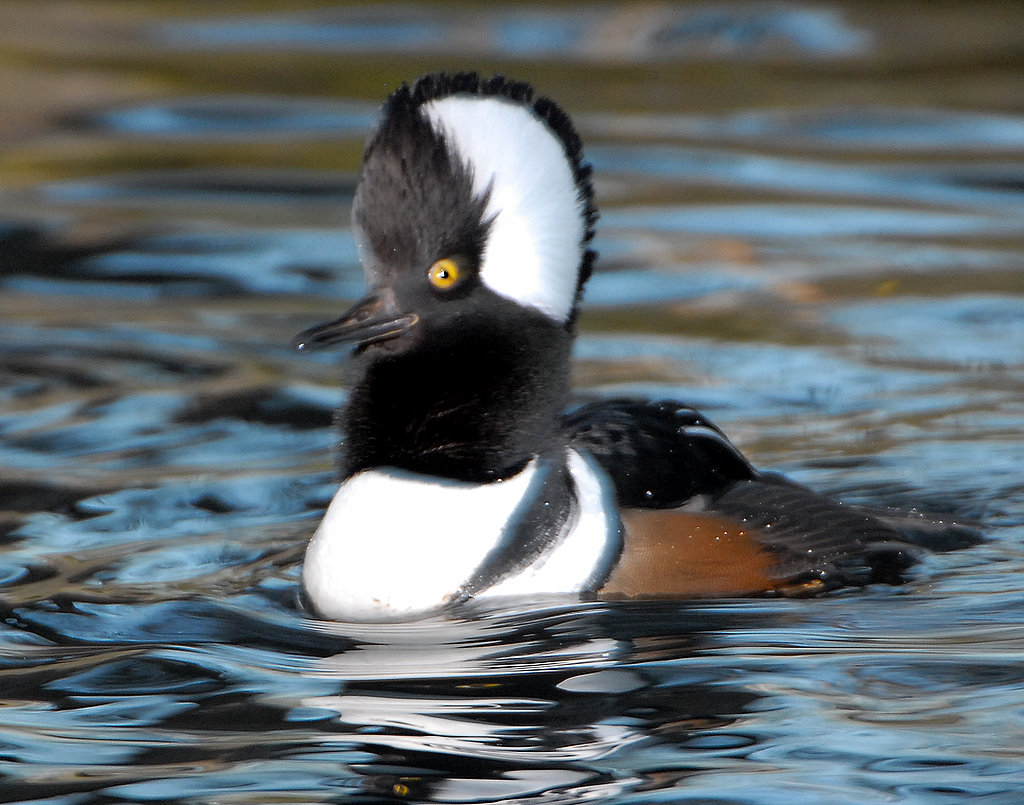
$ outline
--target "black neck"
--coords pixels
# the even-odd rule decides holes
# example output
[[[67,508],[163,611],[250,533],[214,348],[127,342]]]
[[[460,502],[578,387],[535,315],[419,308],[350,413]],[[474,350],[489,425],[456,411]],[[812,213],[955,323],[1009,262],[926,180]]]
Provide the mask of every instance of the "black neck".
[[[420,330],[413,345],[404,344],[391,353],[388,345],[372,347],[354,359],[354,384],[341,422],[345,435],[342,468],[344,478],[367,468],[387,466],[467,482],[489,482],[515,475],[535,454],[548,453],[565,443],[560,422],[567,400],[572,333],[564,326],[518,308],[518,315],[467,317],[447,329]]]

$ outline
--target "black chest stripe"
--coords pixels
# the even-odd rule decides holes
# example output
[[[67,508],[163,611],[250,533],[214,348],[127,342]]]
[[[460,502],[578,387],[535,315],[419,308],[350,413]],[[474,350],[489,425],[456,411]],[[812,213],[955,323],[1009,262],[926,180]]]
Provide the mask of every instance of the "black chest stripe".
[[[452,598],[450,603],[460,603],[515,575],[555,548],[574,527],[579,507],[575,486],[563,455],[557,459],[537,458],[538,465],[535,474],[522,499],[507,523],[498,542]]]

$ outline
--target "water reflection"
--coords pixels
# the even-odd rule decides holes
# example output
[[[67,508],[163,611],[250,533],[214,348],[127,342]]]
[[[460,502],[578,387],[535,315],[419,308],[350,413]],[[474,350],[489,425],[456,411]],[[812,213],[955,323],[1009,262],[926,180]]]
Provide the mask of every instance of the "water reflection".
[[[834,163],[756,154],[736,154],[713,150],[649,145],[642,149],[605,146],[594,147],[590,152],[598,170],[607,165],[612,171],[649,176],[660,182],[676,180],[686,185],[704,185],[788,194],[812,193],[829,197],[883,201],[890,203],[895,200],[925,204],[951,204],[994,209],[997,221],[1008,213],[1019,216],[1024,199],[1018,188],[987,188],[966,183],[947,168],[921,168],[877,165],[840,166]],[[909,213],[893,209],[862,208],[861,213],[870,226],[875,215],[895,216],[900,221],[891,228],[893,233],[919,234]],[[939,234],[955,220],[954,216],[922,209],[913,215],[923,221],[933,220],[935,228],[926,234]],[[776,223],[768,229],[777,235],[791,236],[797,233]],[[830,211],[816,206],[819,215]],[[640,209],[634,214],[645,215],[647,211]],[[808,209],[804,208],[804,217],[811,217]],[[951,234],[958,234],[957,228],[951,228]]]
[[[680,631],[686,625],[720,626],[736,620],[729,612],[689,612],[684,608],[645,609],[646,625],[638,630],[635,609],[551,603],[524,612],[482,611],[469,617],[377,626],[310,622],[306,627],[264,610],[256,620],[242,608],[221,610],[187,604],[76,606],[76,611],[15,615],[18,625],[50,640],[22,642],[22,656],[0,651],[4,677],[30,696],[40,683],[62,705],[34,722],[35,736],[7,752],[23,763],[38,763],[54,740],[74,751],[78,776],[89,769],[90,789],[141,799],[160,799],[201,762],[208,768],[186,785],[195,797],[240,785],[230,749],[254,739],[277,777],[256,775],[243,784],[267,793],[288,791],[290,778],[304,789],[327,785],[334,794],[359,791],[421,801],[476,802],[552,792],[603,800],[641,785],[641,779],[620,766],[633,745],[679,745],[695,752],[748,749],[751,739],[727,730],[758,697],[723,670],[687,664],[704,642],[699,629]],[[57,634],[87,634],[92,647],[56,647]],[[17,709],[4,711],[4,729],[18,730],[22,719]],[[191,769],[170,761],[187,747]],[[16,672],[36,668],[31,678]]]
[[[376,114],[376,105],[338,102],[330,99],[295,99],[286,97],[250,96],[219,96],[215,98],[201,96],[193,98],[180,98],[134,106],[125,106],[88,116],[82,115],[68,122],[73,125],[130,134],[152,135],[165,138],[190,137],[212,140],[222,138],[234,140],[253,138],[261,140],[276,136],[291,138],[302,134],[317,135],[334,139],[352,135],[362,138],[371,125]]]
[[[717,117],[705,115],[645,115],[613,116],[592,114],[583,118],[590,127],[607,137],[665,138],[737,143],[805,152],[842,150],[861,151],[923,153],[972,151],[1014,154],[1024,148],[1024,118],[1007,114],[999,115],[931,108],[870,107],[854,108],[845,106],[833,109],[749,110]]]
[[[378,681],[365,687],[349,683],[345,694],[305,701],[337,711],[340,725],[354,733],[338,740],[354,740],[380,757],[396,750],[416,769],[397,774],[370,763],[358,769],[370,791],[387,791],[397,796],[443,802],[483,801],[556,791],[599,801],[641,786],[643,781],[618,766],[634,744],[684,743],[732,723],[757,695],[725,685],[711,673],[698,669],[679,672],[667,687],[664,671],[622,664],[633,662],[633,652],[663,659],[686,657],[685,640],[674,641],[669,633],[650,637],[649,649],[611,629],[601,637],[599,612],[573,616],[580,633],[557,624],[558,645],[545,649],[555,635],[534,632],[535,651],[515,658],[517,646],[504,635],[491,673],[455,683],[441,696],[436,685],[394,680],[382,692]],[[494,673],[513,659],[516,669]],[[717,748],[738,745],[722,737]],[[390,665],[386,657],[377,657],[385,670]]]
[[[49,777],[50,785],[142,801],[219,797],[233,791],[263,798],[293,794],[331,801],[353,795],[439,802],[479,802],[542,795],[561,801],[633,801],[718,796],[729,802],[772,801],[768,789],[785,791],[799,803],[884,801],[898,790],[915,790],[929,801],[942,790],[1005,792],[1019,774],[1012,749],[991,748],[983,723],[1010,729],[1018,716],[1024,642],[1008,611],[987,613],[992,626],[974,629],[969,641],[960,629],[972,616],[938,599],[908,598],[886,618],[866,611],[856,598],[832,598],[811,610],[797,602],[582,606],[553,600],[523,612],[482,608],[459,617],[380,626],[304,621],[295,611],[249,594],[222,605],[187,601],[147,605],[77,604],[63,612],[24,607],[8,615],[0,654],[0,676],[8,693],[25,703],[0,709],[7,758],[11,791],[38,791],[23,772],[52,762],[55,750],[68,757]],[[836,774],[852,775],[836,790]]]
[[[529,5],[483,12],[474,8],[441,10],[423,6],[335,9],[278,16],[269,15],[165,25],[158,28],[159,40],[168,45],[222,49],[263,47],[348,52],[383,52],[501,56],[520,59],[565,58],[598,59],[602,61],[719,58],[736,55],[766,58],[798,55],[806,57],[847,56],[864,52],[871,42],[871,34],[850,24],[842,13],[832,9],[791,6],[686,6],[658,2],[645,4],[591,5],[562,9]]]

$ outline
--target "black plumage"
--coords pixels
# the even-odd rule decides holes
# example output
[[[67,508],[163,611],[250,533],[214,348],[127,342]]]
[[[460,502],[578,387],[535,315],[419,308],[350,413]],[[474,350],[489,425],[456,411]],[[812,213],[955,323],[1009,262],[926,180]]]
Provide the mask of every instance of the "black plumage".
[[[483,484],[510,478],[538,458],[539,479],[494,549],[452,600],[466,599],[527,566],[566,534],[576,514],[576,491],[565,460],[569,447],[592,457],[611,481],[619,508],[697,513],[736,525],[773,559],[773,578],[782,587],[813,580],[815,590],[880,581],[898,583],[923,544],[947,550],[977,541],[973,531],[921,527],[911,534],[896,517],[843,505],[775,474],[758,471],[713,423],[698,411],[675,402],[600,401],[563,413],[569,401],[570,362],[579,299],[596,257],[590,245],[597,217],[589,165],[583,161],[582,143],[567,115],[548,98],[536,98],[528,84],[468,73],[436,74],[395,91],[385,104],[379,124],[367,147],[352,216],[368,280],[369,295],[339,320],[307,331],[298,338],[305,347],[343,341],[357,344],[347,375],[352,392],[339,421],[343,432],[342,478],[384,466],[444,480]],[[424,104],[453,95],[496,99],[524,107],[560,142],[575,185],[582,228],[578,265],[558,268],[576,275],[570,314],[563,321],[493,291],[481,278],[481,266],[496,214],[487,210],[491,190],[474,192],[473,168],[424,112]],[[423,280],[433,263],[451,258],[460,272],[457,284],[440,289]],[[618,544],[608,551],[609,563],[618,557]],[[590,582],[596,591],[606,579],[594,577]]]

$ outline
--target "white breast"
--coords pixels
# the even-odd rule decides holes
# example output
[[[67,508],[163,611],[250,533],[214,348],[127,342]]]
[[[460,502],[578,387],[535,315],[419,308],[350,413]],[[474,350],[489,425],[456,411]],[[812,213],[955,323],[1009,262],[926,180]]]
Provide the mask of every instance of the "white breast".
[[[340,487],[307,549],[303,570],[303,583],[307,595],[321,616],[338,620],[379,620],[411,617],[443,606],[471,575],[500,540],[506,523],[526,492],[537,469],[534,462],[509,480],[481,485],[467,484],[388,469],[369,470],[355,475]],[[578,454],[570,453],[570,467],[579,491],[581,507],[572,532],[533,565],[485,592],[489,595],[507,595],[579,592],[610,549],[609,540],[617,539],[617,516],[608,517],[607,493],[600,476]]]
[[[613,490],[610,482],[592,460],[570,449],[568,456],[568,465],[576,488],[579,507],[572,528],[555,550],[521,572],[485,591],[479,597],[489,597],[551,593],[581,593],[597,568],[610,558],[617,557],[621,539],[619,518]]]

